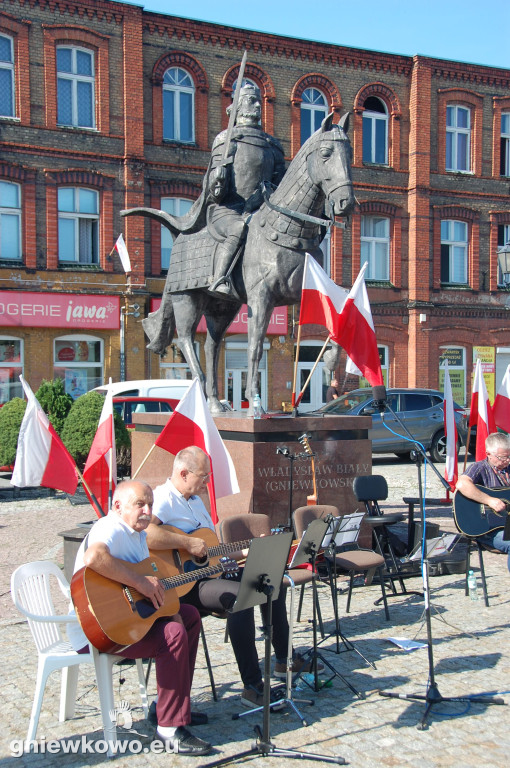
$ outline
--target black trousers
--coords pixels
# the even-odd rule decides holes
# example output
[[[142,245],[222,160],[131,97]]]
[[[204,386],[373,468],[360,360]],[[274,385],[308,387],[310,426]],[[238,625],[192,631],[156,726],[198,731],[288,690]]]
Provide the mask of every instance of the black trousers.
[[[229,614],[227,621],[229,634],[242,681],[245,687],[254,686],[258,687],[263,681],[255,641],[255,627],[254,608]],[[239,590],[241,573],[232,578],[205,579],[195,584],[192,590],[180,599],[182,603],[186,603],[207,611],[228,611],[235,602]],[[278,597],[272,604],[272,620],[273,626],[272,643],[277,661],[285,661],[287,657],[289,630],[285,603],[286,591],[282,586]],[[264,604],[260,606],[263,622],[266,622],[267,606]]]

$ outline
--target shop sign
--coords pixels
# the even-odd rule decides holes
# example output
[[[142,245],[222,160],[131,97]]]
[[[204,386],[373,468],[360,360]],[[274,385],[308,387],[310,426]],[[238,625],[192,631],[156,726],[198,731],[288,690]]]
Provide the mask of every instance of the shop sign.
[[[287,317],[287,307],[284,306],[275,308],[271,316],[266,333],[277,335],[286,335],[288,326]],[[243,305],[229,327],[227,333],[233,334],[248,333],[248,309],[247,305]],[[161,299],[151,299],[151,312],[157,311],[161,304]],[[197,328],[197,332],[207,332],[205,317],[202,317]]]
[[[0,291],[0,327],[44,327],[78,329],[83,330],[120,329],[120,297],[74,294],[51,294],[47,296],[40,293],[32,292],[17,293]]]
[[[492,405],[495,398],[495,347],[489,347],[473,346],[473,376],[476,365],[478,359],[480,359],[482,371],[486,386],[489,399]]]

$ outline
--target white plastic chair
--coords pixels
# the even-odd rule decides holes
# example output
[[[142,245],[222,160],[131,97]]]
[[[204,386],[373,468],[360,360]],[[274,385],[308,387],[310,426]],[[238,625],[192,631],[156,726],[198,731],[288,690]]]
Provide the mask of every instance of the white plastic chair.
[[[78,622],[67,614],[56,614],[51,593],[51,577],[55,577],[62,594],[70,601],[70,587],[60,569],[52,561],[37,561],[18,567],[11,576],[11,596],[16,607],[27,619],[38,653],[38,665],[34,698],[27,734],[26,751],[30,750],[30,744],[35,738],[47,679],[53,671],[61,669],[62,675],[59,720],[63,721],[74,716],[78,671],[78,665],[84,663],[94,664],[101,706],[104,735],[110,746],[108,754],[112,754],[111,743],[116,741],[116,723],[111,714],[114,710],[112,670],[113,664],[123,658],[116,655],[104,654],[93,649],[88,653],[78,654],[63,636],[61,630],[61,625]],[[148,705],[142,659],[137,659],[137,668],[144,715],[148,716]]]

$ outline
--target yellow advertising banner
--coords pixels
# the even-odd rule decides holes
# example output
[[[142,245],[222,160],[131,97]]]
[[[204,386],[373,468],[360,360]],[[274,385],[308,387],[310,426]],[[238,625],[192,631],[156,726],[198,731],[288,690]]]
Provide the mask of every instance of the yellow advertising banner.
[[[495,384],[496,362],[496,352],[495,347],[473,347],[473,371],[472,376],[474,376],[474,371],[478,358],[481,361],[482,371],[485,382],[490,403],[493,404],[495,397]]]

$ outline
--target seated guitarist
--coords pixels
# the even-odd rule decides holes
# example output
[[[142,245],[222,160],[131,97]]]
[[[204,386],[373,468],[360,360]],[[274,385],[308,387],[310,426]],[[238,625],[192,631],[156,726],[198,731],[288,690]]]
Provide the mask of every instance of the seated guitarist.
[[[122,657],[134,659],[143,658],[155,658],[158,695],[157,710],[158,726],[155,737],[170,751],[191,755],[202,755],[210,752],[211,744],[191,734],[186,726],[193,720],[190,710],[190,694],[200,629],[200,618],[197,610],[189,605],[182,605],[177,615],[156,620],[144,638],[119,652]],[[86,566],[108,578],[134,588],[151,601],[156,609],[164,603],[164,591],[157,577],[137,574],[128,567],[127,563],[137,563],[149,557],[145,531],[151,520],[153,493],[148,484],[138,481],[127,481],[119,484],[115,490],[111,512],[94,524],[77,553],[75,572]],[[77,629],[68,635],[76,651],[89,651],[85,635]]]
[[[486,459],[473,463],[459,479],[456,488],[466,497],[478,503],[484,504],[501,515],[505,515],[507,505],[503,499],[491,496],[483,492],[477,485],[491,488],[510,487],[510,435],[499,433],[491,433],[485,441]],[[503,553],[508,553],[508,568],[510,572],[510,540],[503,540],[504,530],[500,530],[477,537],[480,543],[498,550]],[[494,515],[491,519],[495,525],[505,526],[505,517],[495,518]]]
[[[214,526],[204,504],[197,494],[204,492],[211,473],[209,458],[199,447],[191,446],[180,451],[175,458],[171,478],[154,490],[154,503],[152,523],[147,532],[149,549],[153,550],[176,549],[186,550],[194,558],[206,558],[207,547],[201,538],[182,535],[160,528],[160,524],[170,525],[188,534],[203,528],[214,531]],[[229,633],[244,688],[241,697],[241,703],[246,707],[263,706],[263,682],[255,642],[255,626],[253,608],[229,614],[227,621]],[[180,600],[207,611],[222,612],[232,607],[239,590],[239,582],[231,579],[202,579]],[[282,589],[272,605],[273,633],[273,645],[276,656],[275,676],[285,678],[289,631],[285,603],[285,590]],[[305,662],[299,655],[293,660],[293,672],[306,671]],[[261,606],[261,611],[265,620],[265,606]]]

